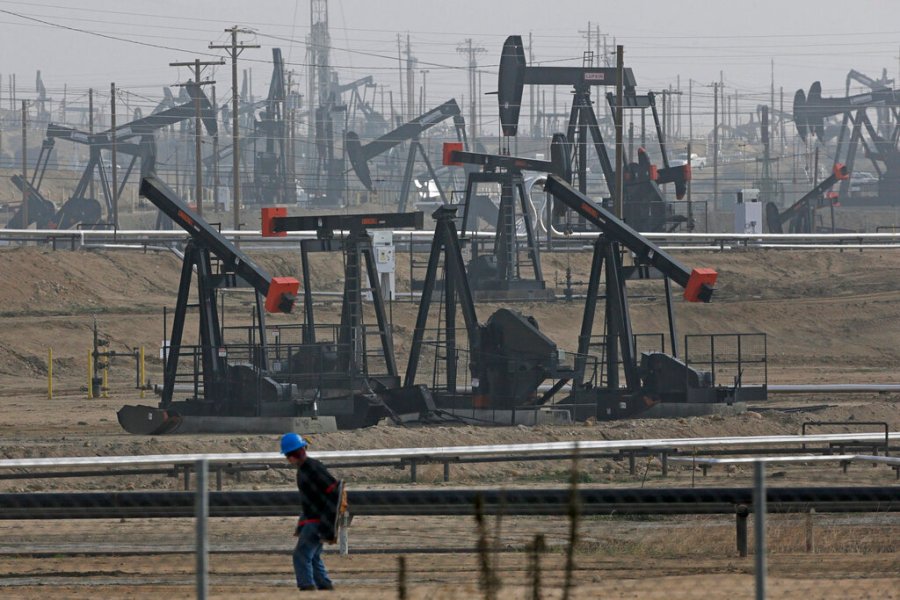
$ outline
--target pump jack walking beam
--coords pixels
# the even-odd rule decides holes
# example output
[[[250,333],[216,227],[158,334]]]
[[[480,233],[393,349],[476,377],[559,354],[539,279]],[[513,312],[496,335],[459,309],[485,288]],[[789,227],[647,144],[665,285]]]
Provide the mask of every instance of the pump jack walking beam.
[[[175,192],[155,176],[148,176],[141,181],[140,195],[148,199],[177,224],[190,234],[192,238],[204,244],[222,262],[224,267],[244,280],[265,298],[265,307],[268,312],[291,313],[299,286],[299,281],[291,277],[273,277],[242,252],[180,199]]]
[[[444,203],[448,201],[429,159],[419,140],[420,135],[433,126],[452,116],[459,140],[465,146],[467,142],[465,135],[465,123],[458,105],[454,98],[450,100],[376,139],[363,146],[357,133],[351,131],[346,134],[346,150],[352,167],[360,180],[369,191],[374,191],[368,161],[386,152],[407,140],[411,141],[399,198],[400,212],[405,211],[410,182],[417,152],[421,155]]]
[[[572,210],[576,212],[597,227],[610,240],[621,244],[635,254],[638,261],[654,266],[665,276],[684,288],[684,299],[693,302],[707,302],[711,301],[717,276],[715,270],[703,268],[689,269],[667,253],[658,246],[586,196],[573,188],[566,181],[554,174],[550,174],[547,179],[546,190]]]

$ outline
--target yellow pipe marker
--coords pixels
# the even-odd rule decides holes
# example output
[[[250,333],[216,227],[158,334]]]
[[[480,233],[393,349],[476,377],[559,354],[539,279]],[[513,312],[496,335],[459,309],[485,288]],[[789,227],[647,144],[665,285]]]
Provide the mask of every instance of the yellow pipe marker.
[[[48,349],[48,399],[52,399],[53,397],[52,369],[53,363],[53,358],[52,347]]]
[[[87,370],[88,375],[87,398],[89,399],[93,399],[92,387],[93,383],[93,360],[92,353],[89,349],[88,353]]]
[[[145,359],[144,348],[142,345],[140,348],[140,363],[139,367],[140,379],[140,398],[144,398],[145,367]]]

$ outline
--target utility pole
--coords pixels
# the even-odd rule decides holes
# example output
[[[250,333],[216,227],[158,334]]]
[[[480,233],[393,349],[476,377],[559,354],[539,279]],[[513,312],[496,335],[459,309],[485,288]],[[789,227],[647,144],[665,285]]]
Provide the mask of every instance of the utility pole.
[[[296,199],[295,138],[295,104],[293,92],[293,70],[287,71],[287,83],[284,103],[287,122],[286,135],[286,171],[285,176],[286,182],[286,186],[291,188],[285,192],[291,194],[292,198]]]
[[[718,104],[719,82],[713,82],[712,86],[714,90],[714,108],[713,115],[714,119],[713,140],[713,182],[714,186],[713,199],[713,206],[717,208],[718,184]]]
[[[237,62],[238,57],[243,50],[251,48],[260,48],[257,44],[238,43],[237,38],[239,33],[252,33],[251,31],[234,26],[224,31],[231,34],[231,45],[219,45],[209,44],[209,49],[224,49],[232,59],[232,111],[233,171],[233,228],[236,230],[240,228],[240,176],[239,171],[240,157],[239,134],[238,127],[239,117]]]
[[[94,115],[93,92],[93,88],[89,88],[89,133],[94,134]],[[90,198],[96,198],[95,194],[94,179],[94,171],[92,168],[90,175]]]
[[[307,39],[308,90],[307,95],[308,114],[305,171],[306,187],[310,200],[318,203],[323,199],[328,203],[333,202],[333,187],[330,183],[333,169],[331,156],[326,154],[320,155],[317,143],[317,132],[320,128],[324,140],[333,136],[327,113],[333,110],[335,100],[332,94],[332,84],[330,60],[330,38],[328,20],[328,0],[310,0],[310,33]],[[323,188],[320,179],[320,172],[325,174],[326,182]],[[393,115],[389,119],[393,123]]]
[[[624,212],[624,176],[623,161],[624,157],[623,138],[623,120],[624,88],[623,84],[624,64],[624,50],[622,45],[616,45],[616,100],[615,123],[615,152],[616,156],[615,179],[615,213],[618,218],[623,218]]]
[[[110,130],[111,136],[111,170],[112,204],[113,211],[112,220],[114,229],[118,229],[119,222],[118,217],[118,190],[117,167],[116,104],[116,89],[115,84],[113,81],[110,86],[111,118],[111,126]]]
[[[418,60],[411,55],[410,37],[407,33],[406,48],[406,63],[407,85],[407,121],[411,121],[415,116],[415,105],[416,107],[415,96],[414,70]]]
[[[676,122],[677,124],[674,131],[674,135],[681,139],[683,135],[682,130],[682,96],[683,94],[680,81],[680,73],[676,79],[677,97]]]
[[[401,119],[406,113],[404,103],[403,88],[404,90],[403,73],[403,66],[401,44],[401,37],[398,32],[397,37],[398,63],[399,89],[400,113]]]
[[[422,77],[422,100],[420,110],[420,114],[424,114],[428,105],[427,96],[427,82],[426,80],[427,74],[431,71],[427,70],[420,70]]]
[[[664,139],[663,141],[667,141],[674,136],[674,121],[673,114],[674,102],[671,96],[681,96],[681,91],[672,89],[671,83],[668,89],[663,89],[660,93],[663,100],[663,117],[662,128]]]
[[[687,155],[689,159],[692,152],[692,140],[693,136],[692,119],[692,79],[688,78],[688,134]],[[691,180],[687,181],[687,187],[688,231],[693,231],[694,227]]]
[[[22,137],[22,168],[24,185],[22,191],[22,228],[27,229],[29,224],[28,205],[28,193],[29,188],[28,184],[27,167],[27,133],[26,129],[27,123],[27,101],[22,99],[21,106],[21,115],[22,127],[21,131]]]
[[[586,38],[587,51],[590,52],[592,51],[592,38],[593,30],[592,23],[588,20],[587,29],[585,30],[578,30],[579,34]]]
[[[212,154],[214,159],[212,163],[213,173],[213,204],[214,210],[218,210],[219,206],[219,165],[218,126],[212,140],[213,147]],[[218,120],[218,108],[216,96],[216,86],[212,85],[211,100],[215,120]]]
[[[457,52],[467,55],[469,75],[470,125],[470,141],[474,144],[478,136],[478,129],[476,120],[477,100],[476,78],[477,62],[476,58],[477,54],[486,52],[486,49],[482,47],[473,47],[473,40],[469,38],[465,40],[464,45],[457,46]]]
[[[781,148],[781,153],[783,157],[786,145],[786,140],[784,112],[784,91],[783,86],[780,89],[780,97],[779,122],[780,126]]]
[[[535,88],[534,84],[529,84],[529,114],[530,134],[532,138],[536,138],[536,130],[535,95]],[[534,64],[533,51],[533,43],[532,32],[529,30],[528,53],[529,53],[528,64],[532,65]]]
[[[224,60],[201,62],[199,58],[193,61],[168,63],[171,67],[178,67],[186,66],[194,68],[194,79],[186,84],[187,86],[196,85],[198,93],[195,98],[195,119],[194,126],[195,148],[195,201],[198,215],[202,216],[203,209],[202,184],[201,121],[201,105],[199,92],[204,85],[212,85],[216,81],[209,80],[201,81],[201,67],[226,64]],[[216,118],[214,109],[214,119]]]

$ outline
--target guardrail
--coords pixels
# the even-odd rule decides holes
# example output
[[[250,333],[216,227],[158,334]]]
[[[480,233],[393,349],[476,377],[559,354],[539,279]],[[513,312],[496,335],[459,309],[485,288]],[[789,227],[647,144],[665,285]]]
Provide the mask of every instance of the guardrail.
[[[709,453],[718,447],[722,453],[765,451],[782,446],[797,446],[799,451],[810,452],[809,444],[823,444],[823,452],[829,453],[832,449],[865,448],[875,453],[881,448],[887,453],[892,442],[900,440],[900,433],[859,433],[840,434],[749,436],[548,442],[526,444],[459,446],[357,450],[311,451],[310,455],[333,468],[386,466],[409,467],[412,482],[416,480],[416,466],[426,464],[444,464],[444,481],[449,481],[451,464],[531,460],[563,460],[577,456],[584,459],[621,457],[628,458],[630,473],[635,473],[636,457],[654,455],[660,456],[663,477],[668,474],[668,460],[670,456],[702,449]],[[191,471],[198,461],[205,461],[216,474],[216,487],[221,490],[222,472],[239,472],[247,470],[265,470],[273,465],[282,467],[286,464],[282,455],[274,452],[259,453],[187,454],[128,456],[98,456],[8,459],[0,460],[0,472],[15,469],[53,469],[46,477],[64,477],[66,469],[81,469],[83,475],[100,476],[105,474],[97,468],[128,468],[105,472],[106,476],[147,472],[172,474],[183,473],[187,490]],[[0,473],[0,478],[27,478],[25,473]],[[43,473],[30,473],[31,478],[39,478]],[[160,470],[159,465],[171,466]]]
[[[885,464],[894,469],[897,479],[900,480],[900,458],[885,456],[850,454],[841,454],[837,455],[809,455],[736,457],[728,458],[702,457],[689,457],[685,456],[669,457],[669,461],[699,466],[706,477],[709,468],[716,465],[727,465],[761,463],[767,464],[780,463],[839,462],[845,473],[849,464],[854,461]]]
[[[309,456],[324,462],[400,459],[440,460],[446,458],[455,459],[464,457],[505,456],[511,458],[538,454],[551,457],[555,454],[568,454],[604,450],[656,450],[689,447],[783,445],[820,443],[851,445],[880,445],[886,440],[900,440],[900,432],[892,432],[886,437],[884,433],[863,433],[794,435],[705,437],[701,438],[671,438],[530,443],[526,444],[425,447],[355,450],[310,451]],[[209,463],[284,463],[284,457],[276,452],[242,453],[148,455],[128,456],[99,456],[5,459],[0,461],[0,469],[46,467],[112,466],[166,464],[191,464],[203,459]]]
[[[755,234],[719,232],[709,233],[641,233],[664,247],[686,250],[724,250],[740,248],[795,249],[831,249],[900,248],[900,231],[871,233]],[[38,241],[75,248],[93,244],[122,245],[136,244],[141,247],[188,240],[190,235],[182,231],[134,230],[20,230],[8,229],[0,231],[0,240]],[[316,238],[316,231],[289,232],[283,237],[263,237],[260,230],[221,230],[222,235],[233,241],[261,243],[274,246],[296,244],[299,240]],[[433,236],[433,231],[397,230],[393,233],[395,244],[429,243]],[[594,240],[598,232],[574,232],[568,235],[554,238],[554,250],[566,249],[565,241]],[[493,239],[496,233],[484,231],[466,233],[471,237]],[[344,235],[349,232],[335,231],[336,236]]]

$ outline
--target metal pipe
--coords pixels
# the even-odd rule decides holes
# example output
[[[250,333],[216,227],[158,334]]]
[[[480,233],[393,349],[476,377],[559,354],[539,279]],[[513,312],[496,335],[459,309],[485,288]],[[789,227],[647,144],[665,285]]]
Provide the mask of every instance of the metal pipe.
[[[820,393],[869,393],[900,392],[900,384],[787,384],[775,385],[769,384],[766,389],[770,393],[783,393],[788,394],[795,393],[799,394]]]
[[[884,433],[861,433],[797,435],[743,436],[696,438],[674,438],[582,441],[574,442],[547,442],[524,444],[430,447],[324,451],[310,452],[310,456],[325,462],[343,460],[369,459],[373,460],[425,458],[432,459],[448,457],[507,456],[538,454],[550,456],[558,454],[606,450],[660,449],[685,447],[748,446],[763,446],[820,443],[855,443],[885,440]],[[214,463],[261,463],[284,464],[283,455],[275,452],[149,455],[133,456],[96,456],[7,459],[0,460],[0,469],[43,467],[64,467],[142,465],[165,464],[169,465],[192,464],[201,459]],[[900,440],[900,432],[891,432],[889,440]]]
[[[519,489],[466,487],[462,488],[410,488],[349,491],[348,498],[355,515],[436,515],[461,516],[473,514],[476,496],[481,496],[485,514],[524,515],[564,515],[568,514],[572,491],[568,488],[523,488]],[[0,519],[148,518],[193,517],[196,513],[194,491],[181,492],[90,492],[16,493],[0,494]],[[694,488],[579,488],[577,492],[582,515],[617,514],[733,514],[737,505],[750,505],[759,496],[752,487]],[[770,512],[800,512],[814,506],[817,512],[894,512],[900,509],[900,486],[773,487],[765,491]],[[227,492],[209,492],[209,517],[296,516],[297,491],[231,491]]]
[[[793,233],[781,234],[759,233],[677,233],[641,232],[642,236],[655,241],[706,241],[717,246],[726,241],[735,242],[739,241],[754,245],[766,242],[790,241],[801,242],[836,242],[845,241],[860,244],[865,241],[893,241],[900,245],[900,231],[872,233]],[[0,231],[0,238],[38,238],[119,239],[139,238],[161,240],[186,240],[191,237],[184,231],[130,230],[69,230],[47,229],[7,229]],[[220,234],[231,239],[251,240],[279,244],[301,239],[316,239],[316,231],[293,231],[282,237],[263,237],[260,230],[222,230]],[[392,232],[399,239],[411,239],[426,242],[433,238],[433,231],[413,231],[401,229]],[[599,235],[595,232],[573,232],[559,239],[580,239],[593,240]],[[467,235],[492,240],[496,234],[490,231],[467,232]],[[349,231],[337,230],[333,233],[338,237],[349,235]]]

